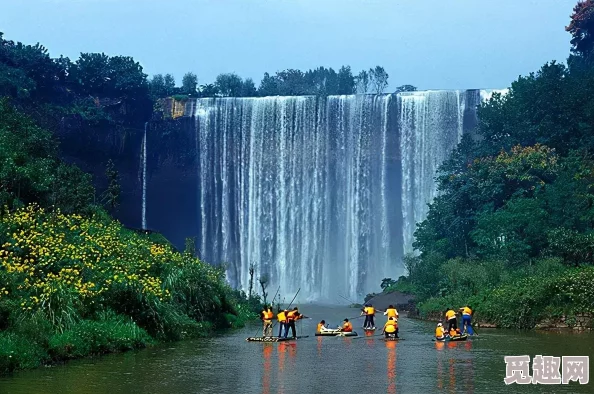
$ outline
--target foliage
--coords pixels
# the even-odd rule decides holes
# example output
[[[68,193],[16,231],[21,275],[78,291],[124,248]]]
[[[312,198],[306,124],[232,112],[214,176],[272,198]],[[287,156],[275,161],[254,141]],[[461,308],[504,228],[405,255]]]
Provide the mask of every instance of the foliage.
[[[198,79],[195,73],[189,72],[184,75],[182,79],[181,93],[184,94],[190,95],[194,95],[197,93]]]
[[[0,205],[16,206],[32,202],[39,202],[42,206],[59,208],[66,212],[87,212],[94,198],[94,191],[89,175],[82,173],[78,168],[60,162],[57,156],[57,144],[53,139],[51,133],[36,126],[33,121],[19,112],[5,99],[0,99]]]
[[[50,353],[54,360],[140,347],[150,343],[151,338],[166,340],[203,336],[215,329],[239,325],[254,316],[243,295],[237,294],[225,283],[223,270],[204,263],[188,253],[176,253],[169,244],[154,243],[151,238],[125,229],[118,223],[102,216],[86,217],[47,211],[34,205],[4,213],[0,220],[0,284],[0,310],[9,313],[2,318],[9,331],[30,339]]]
[[[404,258],[408,276],[387,289],[405,289],[415,294],[423,313],[438,312],[447,307],[472,303],[479,318],[503,327],[531,328],[541,320],[592,311],[592,286],[594,243],[594,117],[594,69],[588,66],[594,43],[590,32],[594,22],[594,2],[589,0],[576,5],[568,31],[572,34],[573,55],[569,68],[556,62],[547,63],[538,72],[517,78],[505,95],[497,94],[479,107],[478,138],[465,137],[436,174],[439,194],[430,205],[427,217],[416,229],[414,246],[420,254]]]
[[[382,66],[377,66],[374,68],[369,70],[370,82],[374,93],[379,94],[384,92],[388,85],[388,80],[389,76]]]
[[[119,200],[121,189],[119,181],[119,174],[117,170],[113,161],[109,158],[106,168],[106,177],[108,181],[108,186],[103,195],[103,200],[107,206],[111,211],[115,210],[119,204]]]

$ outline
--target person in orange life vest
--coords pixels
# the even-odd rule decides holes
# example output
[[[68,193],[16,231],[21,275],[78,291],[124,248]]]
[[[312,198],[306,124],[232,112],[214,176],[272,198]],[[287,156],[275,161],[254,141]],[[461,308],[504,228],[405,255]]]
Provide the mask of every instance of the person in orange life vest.
[[[295,308],[287,313],[287,326],[285,330],[285,336],[283,337],[287,338],[289,328],[291,328],[293,338],[296,338],[296,331],[295,322],[301,318],[302,316],[299,312],[297,307],[295,307]]]
[[[272,312],[272,306],[269,305],[268,307],[264,308],[264,309],[260,314],[260,318],[262,321],[263,325],[262,332],[262,336],[265,337],[271,337],[272,335],[272,319],[274,319],[274,312]]]
[[[398,324],[396,318],[392,317],[390,317],[384,326],[382,332],[384,333],[386,338],[390,338],[390,337],[394,338],[399,338],[398,335]]]
[[[277,316],[277,320],[279,324],[279,333],[278,337],[281,338],[282,336],[283,330],[285,330],[285,335],[286,337],[287,327],[287,315],[288,311],[286,310],[281,310],[279,307]]]
[[[326,323],[325,320],[321,320],[319,324],[318,322],[317,329],[317,333],[320,333],[323,328],[325,328]]]
[[[383,314],[386,316],[386,314],[388,318],[393,317],[396,319],[398,319],[399,315],[396,309],[393,305],[389,305],[389,306]]]
[[[435,336],[437,340],[443,340],[445,337],[445,331],[441,322],[437,324],[437,325],[435,333]]]
[[[365,315],[365,321],[363,327],[364,328],[375,328],[374,321],[375,310],[371,304],[366,304],[361,313],[361,315]]]
[[[455,330],[457,328],[457,324],[456,313],[453,309],[454,308],[449,308],[445,313],[445,317],[448,324],[448,331],[452,330],[453,329]]]
[[[345,318],[343,324],[342,328],[341,329],[342,332],[351,332],[353,331],[353,327],[351,323],[349,322],[348,318]]]

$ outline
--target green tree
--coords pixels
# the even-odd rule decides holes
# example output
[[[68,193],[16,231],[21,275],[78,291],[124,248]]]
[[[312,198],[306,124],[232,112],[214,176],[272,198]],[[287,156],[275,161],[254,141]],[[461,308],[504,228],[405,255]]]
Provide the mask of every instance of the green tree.
[[[195,238],[188,237],[186,238],[185,239],[185,246],[184,253],[190,256],[195,257],[196,257],[196,242]]]
[[[106,176],[108,183],[107,188],[103,194],[102,200],[111,211],[115,211],[115,210],[119,204],[119,200],[121,191],[121,188],[119,180],[119,173],[113,161],[109,159],[106,166]]]
[[[182,83],[181,93],[184,94],[194,96],[197,92],[198,80],[197,75],[191,72],[188,72],[183,76]]]
[[[397,87],[394,93],[409,92],[413,92],[417,91],[417,88],[415,86],[411,85],[402,85],[398,87]]]
[[[162,98],[167,96],[164,78],[162,74],[156,74],[150,79],[149,84],[151,96],[155,99]]]
[[[246,78],[243,82],[241,94],[242,97],[256,97],[257,95],[257,90],[253,80],[250,78]]]
[[[388,85],[388,80],[389,76],[382,66],[377,66],[374,68],[369,70],[370,82],[374,93],[379,94],[384,92]]]
[[[215,84],[220,94],[226,97],[240,97],[242,92],[243,86],[243,80],[237,74],[233,73],[228,73],[224,74],[219,74],[216,78]]]
[[[175,81],[174,77],[170,74],[166,74],[164,77],[164,92],[166,96],[170,96],[176,93],[176,88]]]
[[[361,94],[365,94],[369,92],[370,79],[370,75],[369,74],[366,70],[361,70],[363,71],[360,71],[356,78],[356,89],[357,93]]]
[[[338,73],[338,89],[336,94],[343,95],[350,95],[356,93],[355,80],[352,74],[350,66],[342,66]]]

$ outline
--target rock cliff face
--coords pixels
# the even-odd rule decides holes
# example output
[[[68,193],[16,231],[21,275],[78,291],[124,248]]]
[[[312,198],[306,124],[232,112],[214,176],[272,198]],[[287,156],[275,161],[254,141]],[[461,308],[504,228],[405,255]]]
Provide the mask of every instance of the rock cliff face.
[[[314,299],[325,299],[338,292],[353,298],[376,290],[383,277],[398,277],[402,273],[401,257],[411,249],[415,224],[426,216],[428,202],[436,195],[435,172],[464,134],[471,131],[477,123],[476,107],[490,92],[468,90],[419,92],[389,95],[196,99],[182,101],[164,100],[145,129],[139,126],[123,134],[116,129],[90,133],[69,124],[60,134],[65,158],[94,174],[101,189],[105,164],[110,157],[117,163],[122,179],[122,204],[116,216],[127,226],[142,227],[144,215],[147,228],[161,232],[181,248],[185,237],[195,237],[200,256],[211,263],[228,263],[228,276],[233,285],[246,288],[248,266],[253,263],[259,275],[268,274],[272,287],[281,286],[287,295],[300,289]]]

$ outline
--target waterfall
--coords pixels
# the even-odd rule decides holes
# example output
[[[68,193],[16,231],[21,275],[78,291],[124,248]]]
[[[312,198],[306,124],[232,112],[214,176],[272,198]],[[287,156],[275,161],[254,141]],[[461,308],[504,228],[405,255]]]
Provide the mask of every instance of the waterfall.
[[[294,294],[299,288],[305,299],[334,301],[337,294],[354,299],[378,289],[383,277],[396,278],[403,273],[402,256],[411,252],[416,224],[426,217],[429,204],[438,192],[435,181],[436,171],[461,139],[476,123],[476,104],[492,95],[492,91],[434,91],[403,93],[396,95],[365,95],[314,97],[214,98],[190,100],[186,106],[195,121],[196,176],[198,216],[192,219],[199,233],[199,256],[212,264],[227,263],[229,282],[247,290],[250,264],[255,266],[257,278],[268,276],[270,289],[280,286],[282,295]],[[146,180],[147,132],[145,127],[142,149],[143,227],[146,227]]]
[[[145,122],[144,132],[142,142],[142,148],[141,146],[142,151],[141,155],[142,161],[142,228],[144,231],[147,227],[146,222],[146,195],[147,183],[146,179],[147,173],[147,134],[148,122]]]

